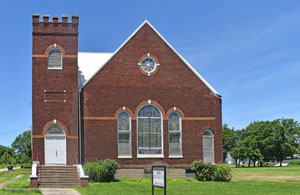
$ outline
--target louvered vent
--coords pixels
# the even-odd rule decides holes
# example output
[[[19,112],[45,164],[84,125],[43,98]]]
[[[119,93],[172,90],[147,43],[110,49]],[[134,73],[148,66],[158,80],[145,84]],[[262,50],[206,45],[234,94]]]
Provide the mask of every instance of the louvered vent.
[[[52,48],[49,52],[48,57],[48,69],[62,69],[62,54],[60,50],[61,49],[56,48]]]

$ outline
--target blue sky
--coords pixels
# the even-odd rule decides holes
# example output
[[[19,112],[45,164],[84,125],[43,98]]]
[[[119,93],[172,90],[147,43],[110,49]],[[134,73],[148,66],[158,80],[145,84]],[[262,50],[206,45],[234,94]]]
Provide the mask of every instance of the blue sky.
[[[223,122],[237,129],[245,128],[250,122],[257,120],[271,120],[284,117],[293,118],[300,122],[300,37],[300,1],[296,0],[283,1],[279,0],[246,0],[242,1],[232,0],[216,0],[202,1],[198,0],[182,1],[163,1],[159,0],[137,1],[88,1],[55,1],[20,1],[2,1],[0,8],[1,25],[0,30],[0,51],[1,73],[0,80],[2,88],[0,98],[0,144],[9,146],[17,135],[30,128],[32,115],[31,109],[32,81],[31,65],[32,61],[32,25],[31,17],[33,13],[44,14],[55,16],[80,14],[79,32],[79,51],[112,52],[118,48],[144,20],[148,19],[151,23],[186,60],[190,62],[201,75],[223,96]]]

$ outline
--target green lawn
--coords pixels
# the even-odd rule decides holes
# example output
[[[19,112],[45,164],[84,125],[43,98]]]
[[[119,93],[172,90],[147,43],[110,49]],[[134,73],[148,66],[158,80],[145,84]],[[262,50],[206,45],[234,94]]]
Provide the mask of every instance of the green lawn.
[[[230,195],[241,194],[267,194],[277,195],[286,194],[299,194],[300,190],[299,180],[300,182],[300,166],[296,167],[277,167],[233,168],[233,178],[231,182],[200,182],[193,178],[177,179],[167,179],[167,193],[172,194],[185,195],[189,194],[194,195],[209,194],[213,195],[226,194]],[[93,194],[113,195],[117,194],[121,195],[134,195],[151,194],[151,178],[133,179],[126,178],[128,179],[121,179],[115,182],[103,183],[90,182],[88,187],[80,187],[76,189],[83,195]],[[11,183],[6,185],[5,188],[0,190],[0,194],[40,194],[39,190],[28,190],[30,182],[29,179],[29,175],[30,169],[20,169],[20,170],[0,172],[0,183],[21,174],[26,174]],[[163,190],[158,188],[155,189],[155,194],[163,194]],[[14,189],[7,189],[9,188],[16,188]]]
[[[39,190],[35,189],[31,190],[19,189],[0,189],[0,194],[3,195],[17,194],[24,195],[39,195],[42,193]]]
[[[261,181],[282,182],[300,182],[300,166],[294,166],[292,167],[271,167],[241,168],[233,168],[233,181],[247,180],[256,181]]]
[[[216,195],[223,194],[233,195],[238,194],[272,194],[276,195],[289,194],[296,194],[300,192],[300,185],[293,183],[283,182],[278,185],[278,183],[272,182],[244,181],[233,181],[228,183],[222,182],[200,182],[195,179],[173,179],[167,181],[167,193],[170,194],[186,195],[187,194],[191,195],[208,194]],[[89,187],[83,188],[85,187],[76,188],[80,193],[84,195],[92,194],[115,195],[113,194],[136,195],[151,194],[151,179],[123,179],[118,182],[104,183],[90,183]],[[156,188],[155,192],[158,194],[163,194],[163,190]]]
[[[213,195],[226,194],[230,195],[241,194],[270,194],[274,195],[291,194],[299,194],[300,190],[299,180],[300,182],[300,166],[296,167],[267,167],[259,168],[261,167],[253,168],[233,168],[233,180],[230,182],[200,182],[193,178],[177,179],[167,179],[167,194],[190,195],[209,194]],[[144,178],[142,179],[122,179],[116,182],[104,183],[98,183],[90,182],[88,187],[80,187],[76,189],[83,195],[94,194],[112,195],[117,194],[127,195],[151,194],[151,178]],[[163,190],[156,188],[155,191],[156,194],[163,194]]]
[[[25,175],[17,179],[11,183],[5,185],[4,188],[29,188],[30,184],[30,181],[29,174],[25,174]]]
[[[9,180],[15,177],[20,174],[23,174],[30,173],[31,169],[20,169],[11,171],[0,172],[0,183],[2,183],[7,180]]]

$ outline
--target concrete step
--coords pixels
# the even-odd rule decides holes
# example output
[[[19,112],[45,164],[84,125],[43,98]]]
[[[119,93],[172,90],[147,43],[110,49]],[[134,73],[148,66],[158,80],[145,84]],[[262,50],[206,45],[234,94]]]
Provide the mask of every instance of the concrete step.
[[[38,173],[61,173],[65,174],[72,173],[76,173],[79,171],[75,170],[38,170]]]
[[[78,175],[77,168],[74,166],[39,166],[38,169],[38,182],[40,187],[75,187],[80,186],[80,179]]]
[[[80,179],[78,178],[72,178],[74,179],[68,178],[69,179],[61,178],[53,178],[55,179],[51,178],[40,178],[39,181],[40,182],[44,183],[42,182],[61,183],[67,183],[80,182]]]
[[[61,177],[65,178],[69,177],[67,178],[74,177],[78,177],[78,173],[74,173],[70,174],[71,173],[67,174],[55,173],[40,173],[42,174],[37,174],[41,177]]]
[[[39,187],[78,187],[80,186],[80,182],[74,183],[52,183],[54,182],[49,183],[43,182],[44,183],[39,183]]]

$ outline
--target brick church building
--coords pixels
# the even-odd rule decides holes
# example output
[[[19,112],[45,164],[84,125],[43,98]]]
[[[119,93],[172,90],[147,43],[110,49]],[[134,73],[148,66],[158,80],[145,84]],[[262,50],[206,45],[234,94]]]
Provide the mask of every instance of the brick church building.
[[[32,138],[33,148],[32,153],[33,161],[38,161],[42,165],[71,165],[109,158],[117,161],[122,168],[138,168],[147,167],[158,161],[165,164],[169,167],[189,167],[193,161],[201,159],[207,162],[222,163],[222,112],[221,97],[204,79],[166,40],[148,21],[143,22],[121,46],[113,53],[100,53],[78,52],[78,35],[79,19],[78,15],[73,15],[70,23],[67,16],[62,16],[62,21],[57,17],[53,17],[49,22],[49,16],[43,16],[43,22],[38,15],[33,15],[32,82],[32,117],[33,123]]]

